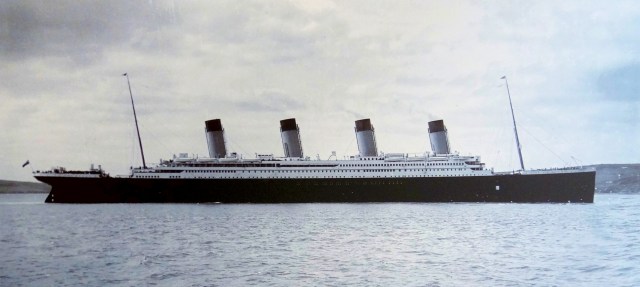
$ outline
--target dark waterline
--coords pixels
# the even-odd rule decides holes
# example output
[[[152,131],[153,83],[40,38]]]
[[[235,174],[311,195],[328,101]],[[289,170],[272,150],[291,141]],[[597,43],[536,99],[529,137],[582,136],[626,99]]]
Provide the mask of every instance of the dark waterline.
[[[640,195],[596,194],[595,204],[400,204],[250,204],[230,205],[208,204],[165,204],[59,205],[43,204],[45,194],[1,194],[0,199],[0,286],[122,286],[147,285],[170,286],[322,285],[425,286],[578,286],[640,286],[640,231]]]

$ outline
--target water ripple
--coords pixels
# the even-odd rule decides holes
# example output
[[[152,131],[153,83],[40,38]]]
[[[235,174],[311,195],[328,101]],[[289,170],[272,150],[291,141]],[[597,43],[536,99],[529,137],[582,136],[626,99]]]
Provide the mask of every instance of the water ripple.
[[[640,195],[597,195],[595,204],[344,204],[209,205],[169,204],[72,205],[24,204],[19,202],[37,202],[32,195],[4,198],[0,195],[2,225],[0,231],[0,286],[131,286],[144,285],[167,286],[279,286],[285,285],[368,286],[634,286],[639,286],[640,236]]]

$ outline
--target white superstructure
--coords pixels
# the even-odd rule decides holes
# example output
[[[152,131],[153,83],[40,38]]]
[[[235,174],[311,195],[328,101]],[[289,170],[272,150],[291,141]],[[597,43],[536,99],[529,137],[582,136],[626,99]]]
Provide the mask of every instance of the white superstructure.
[[[491,170],[486,169],[478,156],[464,156],[453,154],[436,156],[428,154],[420,156],[411,156],[404,154],[389,154],[375,157],[360,157],[356,156],[346,160],[315,160],[294,158],[264,158],[246,159],[236,158],[214,159],[179,158],[165,161],[153,168],[148,169],[138,168],[132,169],[132,177],[139,178],[218,178],[223,179],[246,178],[367,178],[420,177],[443,177],[484,176],[494,174]]]
[[[398,153],[378,154],[373,127],[369,118],[355,121],[355,130],[360,154],[343,160],[314,160],[302,157],[302,146],[299,135],[299,129],[294,118],[281,121],[281,128],[285,157],[277,158],[272,155],[258,155],[252,159],[246,159],[234,153],[227,157],[189,158],[185,153],[171,160],[162,161],[159,165],[153,168],[140,168],[132,169],[131,178],[154,178],[187,179],[197,178],[218,179],[272,178],[279,179],[334,178],[395,178],[418,177],[460,177],[493,175],[492,171],[486,169],[478,156],[464,156],[449,153],[447,133],[442,120],[429,122],[432,145],[437,147],[434,152],[417,155]]]

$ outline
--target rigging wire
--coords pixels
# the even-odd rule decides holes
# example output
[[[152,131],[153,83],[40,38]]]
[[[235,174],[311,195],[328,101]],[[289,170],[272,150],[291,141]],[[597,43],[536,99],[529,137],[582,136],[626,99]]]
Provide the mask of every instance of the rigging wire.
[[[342,154],[345,155],[347,155],[347,150],[352,147],[353,147],[353,142],[355,141],[356,137],[354,136],[355,137],[351,137],[351,139],[348,145],[347,146],[346,145]]]
[[[537,138],[531,133],[526,129],[523,127],[522,129],[537,142],[550,153],[553,155],[562,162],[565,167],[569,165],[567,161],[566,161],[551,149],[548,147]]]

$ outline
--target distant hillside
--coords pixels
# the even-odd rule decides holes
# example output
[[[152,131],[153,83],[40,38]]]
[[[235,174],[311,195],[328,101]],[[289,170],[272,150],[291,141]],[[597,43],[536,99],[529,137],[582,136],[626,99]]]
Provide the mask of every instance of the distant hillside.
[[[9,181],[5,180],[0,180],[0,193],[48,193],[51,187],[43,183],[31,182]]]
[[[599,165],[593,165],[596,169],[596,192],[601,193],[640,193],[640,164],[601,164]]]

